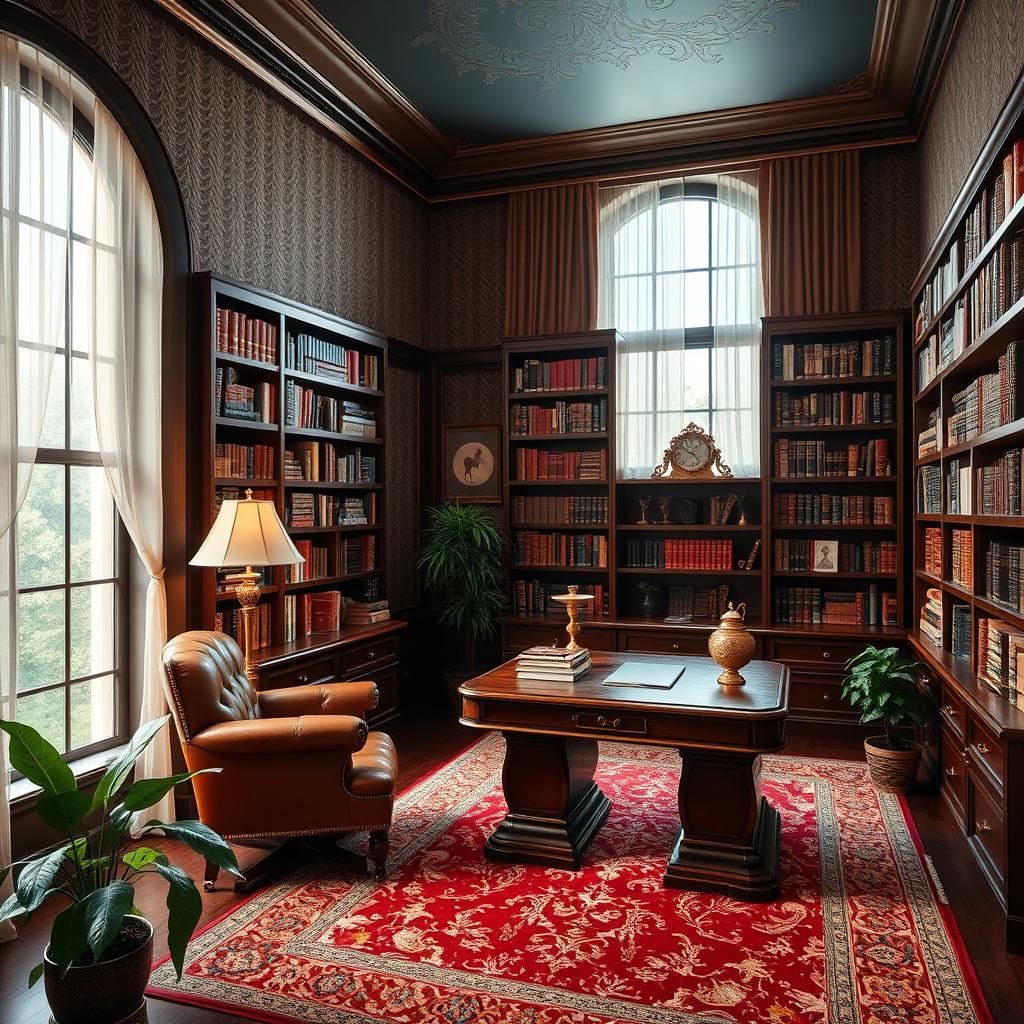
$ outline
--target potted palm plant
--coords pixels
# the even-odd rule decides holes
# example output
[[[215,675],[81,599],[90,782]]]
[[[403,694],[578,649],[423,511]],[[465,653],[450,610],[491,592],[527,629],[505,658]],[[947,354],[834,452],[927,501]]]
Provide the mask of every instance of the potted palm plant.
[[[466,680],[477,674],[479,646],[496,634],[495,616],[507,607],[504,583],[503,559],[505,552],[504,538],[493,516],[480,505],[446,503],[427,510],[428,524],[426,540],[419,559],[426,586],[441,597],[440,623],[459,632],[463,642],[463,664],[445,669],[443,675],[447,697],[454,710],[462,710],[457,688]]]
[[[67,902],[54,919],[43,959],[30,973],[30,987],[43,977],[54,1024],[145,1019],[144,996],[152,961],[153,926],[135,908],[135,883],[146,875],[157,875],[167,883],[168,945],[179,979],[187,945],[201,916],[202,900],[194,881],[184,870],[171,864],[163,851],[134,841],[130,832],[134,815],[152,806],[178,784],[201,772],[191,772],[160,779],[135,781],[118,797],[140,755],[170,718],[166,716],[141,726],[123,752],[109,764],[91,796],[79,789],[74,775],[55,748],[28,724],[0,720],[0,729],[10,737],[10,765],[41,789],[34,808],[41,819],[63,836],[57,848],[43,855],[0,867],[0,884],[20,865],[13,893],[0,905],[0,921],[21,917],[27,920],[49,899]],[[233,851],[220,836],[198,821],[160,822],[152,819],[138,832],[141,839],[158,831],[185,844],[209,861],[241,877]]]
[[[860,721],[865,724],[880,724],[884,730],[883,734],[865,738],[864,745],[871,778],[876,787],[886,793],[905,794],[910,791],[916,778],[921,755],[920,745],[901,734],[901,728],[911,724],[924,724],[927,718],[927,705],[918,685],[918,673],[924,668],[923,664],[903,658],[896,647],[879,649],[869,645],[864,651],[847,662],[842,695],[861,714]]]

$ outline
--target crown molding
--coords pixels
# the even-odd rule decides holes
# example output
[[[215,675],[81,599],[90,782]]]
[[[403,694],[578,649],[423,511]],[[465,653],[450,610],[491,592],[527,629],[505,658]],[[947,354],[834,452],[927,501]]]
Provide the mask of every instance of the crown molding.
[[[161,5],[365,156],[427,200],[440,201],[513,190],[566,181],[603,179],[829,149],[883,145],[915,140],[924,118],[964,0],[880,0],[867,72],[829,95],[624,124],[488,145],[457,144],[443,135],[400,91],[305,0],[155,0]]]

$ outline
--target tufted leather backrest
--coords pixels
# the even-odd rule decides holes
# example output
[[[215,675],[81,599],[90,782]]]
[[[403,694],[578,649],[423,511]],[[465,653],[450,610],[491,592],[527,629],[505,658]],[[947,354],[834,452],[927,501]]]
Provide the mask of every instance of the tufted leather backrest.
[[[220,722],[246,720],[260,717],[257,695],[244,672],[242,653],[234,639],[224,633],[207,631],[187,631],[170,640],[163,649],[164,680],[166,694],[181,741],[185,743],[209,726]]]

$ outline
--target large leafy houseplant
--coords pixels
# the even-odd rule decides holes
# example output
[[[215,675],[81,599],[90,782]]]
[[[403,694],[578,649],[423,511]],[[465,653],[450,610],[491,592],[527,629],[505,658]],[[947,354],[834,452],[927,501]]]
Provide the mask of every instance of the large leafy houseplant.
[[[901,735],[901,729],[910,724],[923,725],[927,720],[927,702],[918,685],[919,673],[926,667],[921,663],[905,659],[895,647],[879,649],[869,645],[865,650],[847,662],[842,695],[860,714],[860,721],[865,724],[881,724],[884,734],[864,739],[866,755],[874,784],[880,789],[896,793],[908,793],[916,777],[920,751],[919,745]]]
[[[0,729],[10,737],[9,753],[11,766],[40,788],[35,810],[43,822],[63,835],[58,847],[45,855],[0,867],[0,885],[16,866],[21,865],[13,892],[0,907],[0,922],[21,916],[28,919],[49,899],[63,899],[68,905],[54,918],[47,954],[63,980],[70,968],[99,964],[135,907],[135,883],[146,875],[158,875],[167,882],[168,947],[180,979],[186,947],[201,916],[202,899],[190,875],[169,862],[165,852],[134,841],[130,831],[134,815],[154,805],[175,786],[201,772],[189,772],[165,778],[135,781],[118,797],[140,755],[169,720],[167,716],[142,725],[122,753],[110,763],[91,796],[79,789],[74,774],[54,747],[29,725],[0,719]],[[198,821],[161,822],[153,819],[140,830],[139,839],[162,830],[165,836],[181,841],[209,861],[241,877],[234,853],[222,837]],[[44,973],[43,962],[31,971],[30,986]]]
[[[440,623],[462,633],[464,648],[464,664],[471,669],[477,665],[478,645],[496,634],[495,616],[506,607],[503,566],[504,538],[493,516],[481,506],[446,503],[427,510],[428,528],[419,560],[427,587],[439,594],[442,601]]]

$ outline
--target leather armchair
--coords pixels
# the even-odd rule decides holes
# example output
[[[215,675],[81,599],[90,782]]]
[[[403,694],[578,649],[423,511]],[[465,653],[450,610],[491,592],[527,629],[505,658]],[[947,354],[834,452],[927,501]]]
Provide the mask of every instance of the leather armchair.
[[[229,840],[239,841],[369,832],[371,855],[382,878],[387,858],[397,765],[394,747],[388,734],[368,730],[364,715],[377,704],[377,688],[373,682],[328,683],[257,692],[245,675],[241,650],[232,638],[220,632],[189,631],[169,641],[163,651],[165,689],[189,771],[215,767],[223,771],[197,776],[192,780],[200,819]],[[207,889],[216,878],[216,867],[207,863]]]

